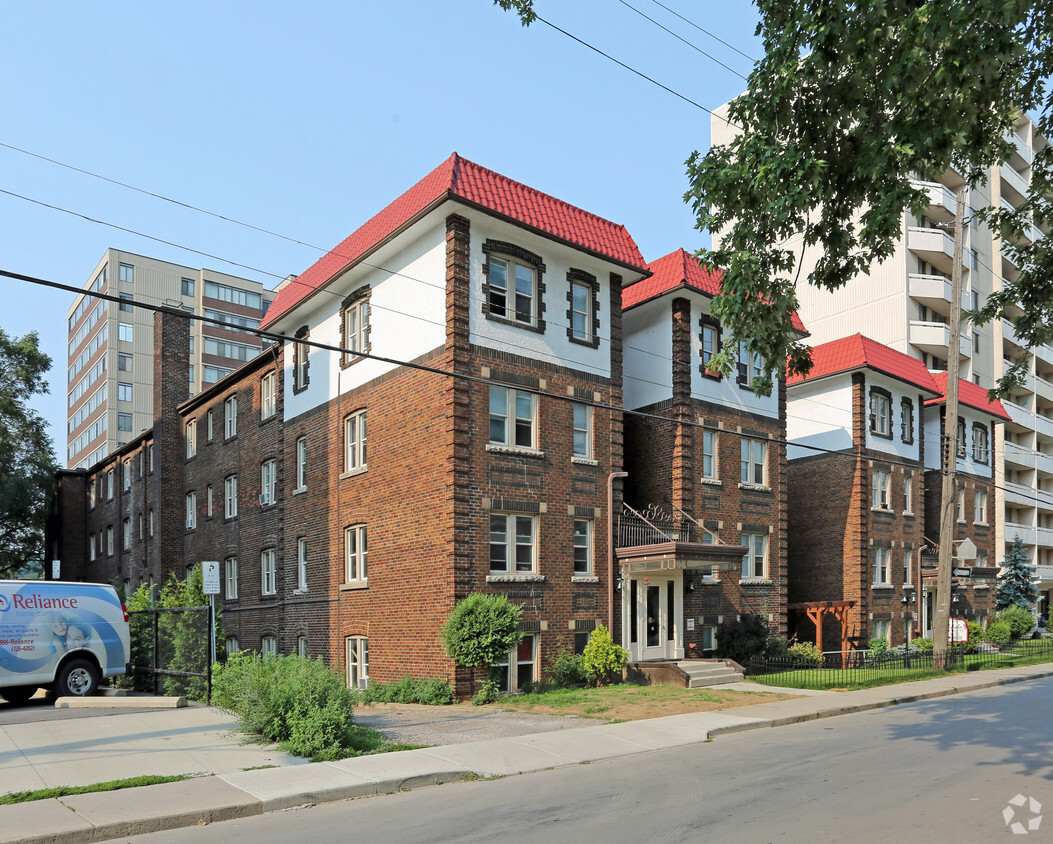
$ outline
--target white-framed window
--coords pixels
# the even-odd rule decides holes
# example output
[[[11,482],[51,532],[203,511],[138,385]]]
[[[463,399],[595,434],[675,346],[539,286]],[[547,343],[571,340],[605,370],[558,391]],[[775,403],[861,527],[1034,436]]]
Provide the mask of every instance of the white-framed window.
[[[307,486],[307,442],[306,437],[299,437],[296,441],[296,490],[304,490]]]
[[[345,645],[348,687],[354,689],[364,688],[368,685],[369,669],[369,653],[368,638],[361,636],[350,636],[345,639]]]
[[[261,553],[261,593],[264,595],[272,595],[276,593],[276,551],[273,549],[264,549]]]
[[[237,396],[229,396],[224,403],[225,427],[225,437],[228,439],[237,435]]]
[[[973,461],[985,464],[989,461],[989,452],[988,429],[983,425],[974,423],[973,428]]]
[[[913,553],[912,549],[904,549],[903,554],[903,581],[904,585],[911,585],[911,574],[913,558]]]
[[[307,566],[308,562],[307,541],[306,537],[299,537],[297,540],[297,590],[301,592],[307,591]]]
[[[987,524],[987,491],[976,488],[974,496],[974,522],[981,524]]]
[[[148,511],[148,535],[153,538],[154,532],[154,512],[151,507]]]
[[[119,401],[133,401],[133,385],[131,384],[119,382],[118,385],[117,395]]]
[[[592,571],[593,549],[593,521],[588,519],[575,519],[573,524],[574,530],[573,546],[574,552],[574,574],[581,576],[591,575]]]
[[[261,380],[261,419],[265,420],[270,418],[276,414],[276,386],[277,382],[276,373],[270,372],[263,376]]]
[[[213,486],[209,483],[206,487],[206,515],[210,520],[213,516]]]
[[[703,429],[702,434],[702,478],[709,480],[717,480],[717,432],[713,430]]]
[[[502,513],[491,513],[489,519],[490,525],[489,552],[491,573],[530,573],[535,571],[537,523],[536,517],[527,515]]]
[[[196,420],[191,420],[186,423],[185,429],[186,447],[186,456],[188,459],[196,456],[197,451]]]
[[[741,483],[753,486],[767,486],[767,441],[743,437],[741,441]]]
[[[874,547],[872,550],[872,555],[873,584],[878,585],[886,585],[890,583],[890,572],[889,568],[890,560],[890,548],[886,547]]]
[[[911,445],[914,441],[914,412],[913,403],[908,399],[905,398],[901,400],[901,437],[903,442]]]
[[[106,546],[107,556],[112,556],[114,553],[114,529],[112,525],[106,527]]]
[[[265,461],[261,464],[261,483],[260,506],[267,506],[276,503],[276,486],[277,464],[276,459],[272,458]]]
[[[305,326],[296,332],[296,337],[293,342],[293,392],[299,392],[307,388],[309,384],[309,347],[306,343],[309,339],[309,330]]]
[[[912,513],[912,496],[913,474],[905,472],[903,476],[903,513]]]
[[[190,297],[194,296],[195,286],[195,279],[183,277],[181,280],[181,295]]]
[[[133,415],[129,413],[118,413],[118,431],[131,432],[133,428]]]
[[[712,359],[720,350],[720,327],[718,321],[707,315],[703,315],[700,326],[700,357],[703,372],[711,377],[719,377],[719,373],[710,370],[710,363]]]
[[[741,542],[748,549],[742,560],[742,579],[763,579],[767,577],[768,537],[767,533],[743,533]]]
[[[344,421],[345,472],[367,469],[367,410],[360,410],[346,417]]]
[[[573,455],[577,457],[591,459],[593,455],[593,406],[574,402],[573,409]]]
[[[870,429],[877,437],[892,438],[891,403],[891,398],[889,392],[875,388],[871,388],[870,395]]]
[[[89,482],[88,487],[89,508],[95,508],[97,501],[97,483],[96,478],[92,478]]]
[[[349,362],[357,357],[354,353],[368,352],[369,310],[369,299],[363,299],[349,305],[343,312],[345,348],[347,352],[346,358]]]
[[[134,283],[134,266],[123,263],[119,263],[119,281],[126,283]]]
[[[490,255],[487,262],[488,310],[490,315],[531,326],[537,325],[538,320],[538,296],[536,267],[515,259]]]
[[[763,365],[761,357],[758,353],[750,351],[746,342],[740,341],[738,345],[737,364],[737,383],[748,387],[756,377],[760,377],[763,373]]]
[[[132,324],[124,323],[122,322],[118,324],[118,337],[119,341],[128,342],[134,342],[134,328]]]
[[[889,491],[891,475],[888,471],[875,469],[872,473],[872,498],[871,507],[877,509],[889,509],[890,505],[889,498]]]
[[[233,600],[238,598],[238,560],[236,556],[230,556],[225,559],[224,565],[225,577],[225,598]]]
[[[132,354],[122,353],[118,353],[118,367],[119,371],[131,372],[133,370],[134,362],[134,357]]]
[[[95,561],[96,557],[96,538],[95,534],[89,534],[88,541],[88,552],[89,562]]]
[[[957,422],[957,456],[960,458],[965,458],[967,453],[967,439],[966,424],[964,420],[959,418]]]
[[[190,492],[186,494],[186,516],[185,525],[187,530],[194,530],[196,526],[197,507],[196,500],[196,492]]]
[[[717,645],[716,636],[716,626],[712,625],[703,625],[701,628],[701,647],[703,651],[714,651]]]
[[[581,342],[590,343],[595,339],[594,328],[593,295],[593,285],[581,281],[570,281],[570,335],[572,339]]]
[[[122,523],[122,544],[123,550],[127,551],[131,549],[132,533],[132,524],[130,518],[126,517]]]
[[[112,468],[106,471],[106,488],[107,500],[112,500],[114,496],[114,471]]]
[[[268,635],[261,638],[261,653],[263,657],[277,657],[277,637],[272,635]]]
[[[345,582],[368,582],[368,544],[367,527],[364,523],[347,527],[344,534],[345,554]]]
[[[965,492],[964,488],[959,488],[957,491],[957,499],[958,521],[961,522],[966,522]]]
[[[240,649],[238,637],[232,636],[228,636],[226,639],[226,653],[230,656],[236,655]]]
[[[890,642],[891,624],[891,620],[887,619],[874,619],[872,628],[873,634],[872,638],[877,639],[883,639]]]
[[[212,441],[214,436],[213,421],[213,412],[211,409],[207,411],[206,418],[207,441]]]
[[[224,517],[228,519],[237,517],[238,513],[238,484],[236,475],[230,475],[224,479]]]
[[[496,674],[500,691],[511,694],[519,692],[537,679],[537,666],[538,634],[525,634],[516,649],[507,654],[501,661],[494,664],[493,669]]]
[[[130,489],[132,480],[132,474],[133,470],[130,458],[124,460],[121,464],[122,486],[122,490],[126,491]]]
[[[536,424],[537,396],[532,393],[499,386],[491,385],[489,389],[489,442],[493,444],[530,448],[536,448]]]
[[[308,640],[307,636],[299,636],[297,639],[297,655],[303,658],[309,657]]]

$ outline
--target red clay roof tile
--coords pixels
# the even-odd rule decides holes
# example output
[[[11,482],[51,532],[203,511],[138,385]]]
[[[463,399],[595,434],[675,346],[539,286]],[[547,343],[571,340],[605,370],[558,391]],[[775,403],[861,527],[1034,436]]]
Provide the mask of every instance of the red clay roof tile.
[[[938,394],[939,390],[932,376],[921,361],[857,333],[850,336],[818,345],[812,348],[813,367],[807,377],[792,375],[787,383],[791,385],[823,377],[866,367],[913,385],[931,394]]]
[[[959,378],[959,403],[982,411],[1007,421],[1011,418],[1000,401],[996,399],[992,401],[988,399],[987,390],[972,382]],[[933,373],[932,377],[940,393],[939,397],[925,402],[926,406],[945,403],[948,376],[946,372]]]

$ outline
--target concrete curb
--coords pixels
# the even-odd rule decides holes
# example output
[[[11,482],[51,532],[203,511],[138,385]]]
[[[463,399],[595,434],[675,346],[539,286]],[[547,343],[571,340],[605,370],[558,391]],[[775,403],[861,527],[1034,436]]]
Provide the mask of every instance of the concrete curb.
[[[806,698],[743,707],[739,716],[725,712],[693,714],[507,739],[430,748],[323,763],[245,771],[138,788],[131,800],[126,791],[102,792],[20,804],[0,808],[0,842],[24,842],[28,844],[61,844],[104,840],[255,815],[294,807],[394,792],[484,776],[502,776],[577,765],[586,760],[631,756],[671,746],[704,742],[718,736],[886,708],[1053,676],[1053,668],[963,683],[960,678],[948,678],[951,684],[912,694],[881,697],[880,688],[847,694],[874,694],[875,699],[826,707],[819,703],[827,698]],[[752,708],[763,710],[788,705],[803,706],[818,703],[814,709],[780,717],[751,717],[744,712]],[[678,738],[657,735],[674,728]],[[587,739],[589,734],[605,738],[597,743]]]
[[[138,696],[110,695],[97,697],[61,697],[55,700],[54,707],[59,708],[95,709],[100,708],[112,709],[159,708],[182,708],[189,705],[185,696]]]

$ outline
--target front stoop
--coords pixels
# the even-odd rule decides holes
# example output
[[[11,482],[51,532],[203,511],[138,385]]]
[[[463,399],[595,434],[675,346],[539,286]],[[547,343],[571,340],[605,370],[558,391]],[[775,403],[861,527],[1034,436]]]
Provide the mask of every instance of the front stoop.
[[[730,660],[688,660],[668,661],[664,660],[630,663],[626,668],[624,677],[627,681],[647,685],[670,685],[685,688],[699,688],[742,681],[744,673],[740,666]]]
[[[679,661],[676,666],[688,676],[687,688],[700,688],[724,684],[741,682],[743,678],[742,672],[730,667],[722,662],[703,662],[695,660],[691,661]]]

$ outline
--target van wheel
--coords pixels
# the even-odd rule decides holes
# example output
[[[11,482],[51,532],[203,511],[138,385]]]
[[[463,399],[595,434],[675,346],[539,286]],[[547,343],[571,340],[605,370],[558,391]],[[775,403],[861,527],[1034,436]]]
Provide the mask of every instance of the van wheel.
[[[73,659],[63,665],[56,678],[55,685],[55,693],[59,696],[86,696],[94,694],[97,689],[99,681],[98,671],[92,663],[83,659]]]
[[[26,686],[13,686],[4,688],[0,688],[0,697],[12,704],[21,704],[27,702],[34,694],[37,690],[37,686],[24,685]]]

